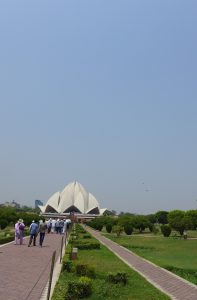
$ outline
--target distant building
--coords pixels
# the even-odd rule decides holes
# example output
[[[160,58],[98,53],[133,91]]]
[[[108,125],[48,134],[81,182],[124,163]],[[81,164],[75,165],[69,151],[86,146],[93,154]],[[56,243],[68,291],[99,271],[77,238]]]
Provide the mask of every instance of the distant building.
[[[3,203],[3,206],[6,207],[20,208],[20,204],[19,204],[14,200],[11,202],[7,202]]]
[[[43,202],[40,200],[35,200],[35,208],[38,208],[39,206],[43,206]]]
[[[101,209],[97,200],[91,193],[87,192],[83,186],[79,182],[75,181],[67,185],[62,192],[57,192],[50,197],[45,205],[40,205],[39,208],[43,214],[51,213],[58,214],[68,214],[72,213],[75,215],[89,215],[98,216],[103,215],[107,208]]]

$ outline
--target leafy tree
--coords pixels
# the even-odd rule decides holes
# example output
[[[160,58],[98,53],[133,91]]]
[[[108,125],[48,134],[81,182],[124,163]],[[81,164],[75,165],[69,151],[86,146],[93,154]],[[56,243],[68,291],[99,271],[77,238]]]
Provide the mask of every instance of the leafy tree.
[[[161,225],[160,229],[161,227],[161,231],[164,236],[165,237],[169,237],[171,233],[171,227],[169,225],[165,224],[166,225]]]
[[[170,212],[164,211],[158,211],[155,215],[156,219],[159,224],[168,224],[168,213]]]
[[[192,227],[190,228],[195,230],[197,227],[197,210],[190,210],[186,212],[185,217],[189,217],[191,226]]]
[[[112,211],[106,210],[103,214],[103,216],[112,216],[113,215]]]
[[[128,215],[125,214],[125,215],[120,216],[118,219],[118,225],[123,226],[124,228],[124,226],[129,224],[130,225],[133,227],[134,223],[134,218],[132,216]]]
[[[185,212],[180,210],[174,210],[170,212],[169,211],[168,217],[168,221],[170,225],[172,228],[180,233],[180,235],[183,235],[183,233],[186,228],[186,223],[184,218],[185,216]]]
[[[120,235],[123,231],[123,227],[119,225],[115,225],[116,226],[113,226],[112,231],[114,234],[115,232],[118,238]]]
[[[156,215],[155,214],[151,214],[146,216],[150,223],[155,224],[157,221]]]
[[[131,235],[133,231],[133,228],[131,224],[125,224],[124,226],[124,230],[127,235]]]
[[[140,231],[141,234],[145,229],[146,228],[148,228],[150,224],[150,223],[146,217],[144,216],[142,216],[138,215],[140,216],[136,216],[133,218],[134,226],[134,227]]]
[[[154,224],[150,222],[148,227],[151,233],[152,231],[153,233],[154,225]]]
[[[118,213],[114,210],[111,210],[110,212],[110,210],[106,210],[103,214],[105,216],[114,216]]]
[[[0,210],[0,219],[3,219],[7,221],[8,223],[8,224],[12,222],[14,223],[17,219],[17,214],[15,208],[9,207],[1,207]]]
[[[29,213],[21,212],[17,214],[18,218],[23,219],[25,225],[28,226],[31,224],[31,223],[33,219],[36,223],[37,222],[42,218],[37,214],[33,213]]]
[[[0,219],[0,227],[2,230],[6,228],[8,225],[8,221],[5,219]]]
[[[89,226],[97,230],[101,231],[103,227],[105,224],[105,218],[103,217],[99,217],[101,218],[97,218],[93,219],[87,223]]]
[[[109,233],[111,233],[112,229],[112,224],[110,223],[109,222],[106,226],[106,231]]]

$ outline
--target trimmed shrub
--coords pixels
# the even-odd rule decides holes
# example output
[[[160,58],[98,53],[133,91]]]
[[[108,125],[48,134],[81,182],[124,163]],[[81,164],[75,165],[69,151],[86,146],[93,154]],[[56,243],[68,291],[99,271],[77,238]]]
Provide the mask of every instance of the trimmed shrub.
[[[63,261],[62,267],[62,271],[66,270],[66,271],[70,273],[71,272],[73,271],[73,262],[69,260],[64,262]]]
[[[79,276],[86,276],[90,278],[95,278],[95,270],[93,266],[90,266],[86,264],[77,264],[76,267],[76,274]]]
[[[91,235],[89,234],[84,234],[83,237],[83,239],[90,239],[91,237]]]
[[[112,229],[112,224],[110,223],[109,222],[106,226],[106,231],[109,233],[111,233]]]
[[[14,240],[14,236],[12,236],[6,237],[8,236],[0,238],[0,244],[4,244],[10,242]]]
[[[77,233],[86,233],[86,231],[79,225],[77,225],[76,228]]]
[[[107,281],[115,284],[121,283],[125,285],[126,285],[126,284],[128,281],[128,277],[126,273],[122,272],[118,272],[116,273],[108,273],[107,277]]]
[[[78,237],[77,233],[71,233],[70,236],[72,237],[76,237],[74,236]]]
[[[75,247],[81,250],[87,250],[96,249],[100,249],[100,243],[96,241],[79,241],[75,243]]]
[[[85,277],[80,277],[79,281],[73,280],[69,282],[68,283],[67,294],[65,299],[74,299],[85,298],[91,295],[92,291],[92,282],[90,278],[83,276]]]
[[[169,237],[171,233],[171,227],[168,225],[162,225],[161,227],[161,231],[164,237]]]
[[[124,230],[127,235],[131,235],[133,231],[133,228],[131,224],[125,224],[124,226]]]

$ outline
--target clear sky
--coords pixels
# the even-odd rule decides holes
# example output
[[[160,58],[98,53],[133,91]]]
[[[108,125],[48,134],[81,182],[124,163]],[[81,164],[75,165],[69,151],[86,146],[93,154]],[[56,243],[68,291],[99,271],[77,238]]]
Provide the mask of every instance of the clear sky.
[[[197,40],[197,0],[184,1],[178,0],[153,1],[109,0],[80,1],[50,0],[19,1],[1,1],[0,8],[0,202],[15,200],[22,204],[33,205],[35,199],[47,200],[54,192],[62,190],[66,184],[77,179],[85,188],[96,196],[101,206],[120,211],[128,211],[136,213],[150,213],[158,210],[193,209],[197,207]]]

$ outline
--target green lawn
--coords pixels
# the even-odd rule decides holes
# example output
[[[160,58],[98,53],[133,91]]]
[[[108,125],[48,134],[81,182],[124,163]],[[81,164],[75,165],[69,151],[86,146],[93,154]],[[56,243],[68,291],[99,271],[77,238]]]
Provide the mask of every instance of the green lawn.
[[[87,299],[96,300],[101,300],[105,299],[112,300],[117,299],[130,300],[128,299],[137,300],[166,300],[170,298],[162,293],[154,287],[142,277],[137,273],[130,268],[120,260],[110,251],[105,247],[101,244],[101,249],[89,250],[79,250],[78,255],[78,259],[73,263],[85,263],[89,265],[94,266],[96,273],[96,277],[93,281],[93,294]],[[53,300],[61,300],[66,299],[65,296],[67,288],[67,284],[69,280],[76,279],[75,273],[69,273],[65,271],[61,273],[58,283],[56,285],[52,299]],[[124,286],[120,284],[111,284],[106,281],[106,277],[108,272],[119,272],[126,272],[128,275],[128,284]],[[68,255],[66,253],[66,258]]]
[[[121,236],[118,239],[116,236],[109,234],[104,235],[109,238],[123,246],[131,250],[137,254],[147,259],[160,266],[168,269],[190,281],[197,284],[197,240],[185,240],[178,238],[168,237],[170,238],[165,238],[161,236],[155,236],[155,237],[139,235]]]

